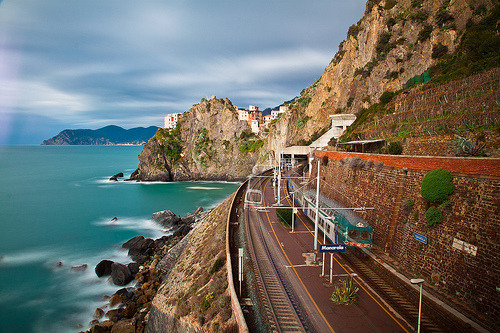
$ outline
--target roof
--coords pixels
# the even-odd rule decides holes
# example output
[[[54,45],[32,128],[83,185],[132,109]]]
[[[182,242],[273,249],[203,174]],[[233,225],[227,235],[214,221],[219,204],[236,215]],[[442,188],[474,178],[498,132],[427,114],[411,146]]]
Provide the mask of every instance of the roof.
[[[384,139],[378,139],[376,140],[368,140],[350,141],[348,142],[338,143],[338,145],[363,145],[373,143],[383,142],[386,140]]]

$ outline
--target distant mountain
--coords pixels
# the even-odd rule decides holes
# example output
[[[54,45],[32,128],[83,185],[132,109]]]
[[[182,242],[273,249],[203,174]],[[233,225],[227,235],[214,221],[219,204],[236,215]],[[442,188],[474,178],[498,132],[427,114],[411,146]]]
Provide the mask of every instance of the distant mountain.
[[[107,145],[130,144],[134,144],[138,145],[146,143],[155,134],[158,129],[156,126],[151,126],[147,128],[139,127],[126,130],[118,126],[111,125],[96,130],[86,129],[67,129],[50,139],[42,141],[42,145]]]

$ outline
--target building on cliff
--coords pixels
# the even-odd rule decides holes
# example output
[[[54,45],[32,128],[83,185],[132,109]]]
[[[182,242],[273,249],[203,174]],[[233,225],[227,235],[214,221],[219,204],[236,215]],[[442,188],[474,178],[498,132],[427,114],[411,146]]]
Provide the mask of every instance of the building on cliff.
[[[171,129],[175,128],[177,125],[178,120],[180,115],[179,113],[171,113],[173,114],[168,114],[164,119],[164,128]]]
[[[253,105],[249,105],[249,109],[238,109],[238,120],[242,121],[246,121],[251,128],[253,133],[259,133],[260,129],[260,127],[263,123],[262,111],[259,110],[259,107]]]

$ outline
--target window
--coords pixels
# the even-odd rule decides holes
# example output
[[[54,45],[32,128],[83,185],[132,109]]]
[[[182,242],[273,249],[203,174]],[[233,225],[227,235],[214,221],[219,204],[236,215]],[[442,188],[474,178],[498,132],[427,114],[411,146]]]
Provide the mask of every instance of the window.
[[[371,235],[370,231],[361,231],[361,239],[364,240],[370,240],[370,235]]]
[[[359,237],[359,231],[357,230],[349,230],[348,233],[348,237],[352,239],[358,239]]]

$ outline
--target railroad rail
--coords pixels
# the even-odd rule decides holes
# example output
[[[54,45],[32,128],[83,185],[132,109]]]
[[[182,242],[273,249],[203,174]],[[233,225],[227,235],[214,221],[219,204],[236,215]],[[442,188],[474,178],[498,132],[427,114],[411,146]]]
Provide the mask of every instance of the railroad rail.
[[[269,240],[266,241],[265,236],[262,230],[260,218],[258,212],[247,211],[245,223],[247,230],[249,253],[251,257],[257,279],[256,283],[262,298],[264,300],[263,305],[267,316],[268,330],[275,332],[304,332],[305,330],[301,320],[297,312],[298,305],[291,288],[287,287],[287,284],[277,265],[268,245]],[[268,178],[262,178],[258,180],[257,185],[259,189]],[[248,223],[249,214],[254,215],[254,221],[258,221],[258,223]]]
[[[419,295],[416,291],[400,281],[385,269],[375,262],[360,250],[354,249],[341,255],[341,258],[366,282],[400,315],[412,324],[417,324]],[[465,323],[424,297],[422,303],[421,332],[475,332],[474,328],[466,328]]]

